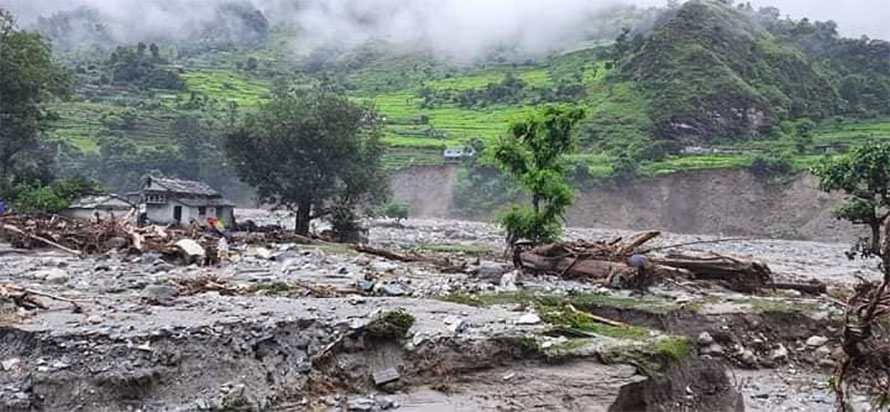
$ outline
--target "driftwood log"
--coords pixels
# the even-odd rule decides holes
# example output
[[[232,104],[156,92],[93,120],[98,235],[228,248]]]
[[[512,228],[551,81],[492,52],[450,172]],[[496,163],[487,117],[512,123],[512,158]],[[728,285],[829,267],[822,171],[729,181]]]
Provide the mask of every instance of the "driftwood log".
[[[582,240],[542,245],[518,252],[518,263],[523,269],[568,278],[584,279],[593,282],[616,286],[615,277],[622,279],[625,286],[644,288],[655,281],[666,279],[682,279],[717,282],[732,290],[749,293],[765,288],[798,290],[805,293],[820,294],[826,291],[825,285],[818,282],[802,283],[774,282],[770,268],[764,263],[749,259],[712,253],[707,254],[677,253],[660,256],[629,259],[635,255],[647,254],[653,251],[673,248],[672,246],[642,249],[646,243],[659,236],[657,231],[640,232],[626,240],[620,238],[591,242]]]

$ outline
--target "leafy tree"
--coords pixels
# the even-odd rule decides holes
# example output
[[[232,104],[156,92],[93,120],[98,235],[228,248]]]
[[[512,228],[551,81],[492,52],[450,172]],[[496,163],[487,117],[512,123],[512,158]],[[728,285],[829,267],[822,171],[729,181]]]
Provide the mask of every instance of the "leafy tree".
[[[97,195],[103,193],[101,186],[95,181],[78,177],[73,179],[59,181],[50,185],[30,184],[20,184],[16,189],[17,193],[15,207],[17,211],[29,213],[57,213],[68,207],[71,203],[79,197],[87,195]]]
[[[241,179],[257,188],[260,201],[289,209],[297,213],[295,232],[308,235],[310,220],[332,212],[332,206],[336,205],[340,214],[344,213],[343,206],[350,209],[364,202],[379,200],[384,192],[386,180],[379,165],[382,148],[379,142],[380,133],[377,116],[372,108],[358,106],[343,96],[316,90],[279,91],[274,99],[260,107],[256,113],[250,115],[225,136],[224,147],[227,156]]]
[[[795,125],[795,149],[799,155],[806,152],[806,148],[813,143],[813,132],[816,127],[816,123],[809,119],[805,118],[797,121]]]
[[[572,152],[574,148],[572,129],[585,115],[582,109],[557,106],[548,106],[530,114],[525,120],[514,122],[510,127],[510,133],[498,140],[493,149],[494,160],[502,170],[515,178],[519,185],[531,195],[531,207],[515,205],[506,213],[498,218],[498,223],[506,229],[508,246],[513,247],[520,241],[528,241],[536,244],[551,241],[561,233],[564,213],[573,200],[572,188],[567,182],[563,156]]]
[[[70,78],[67,72],[53,62],[49,44],[38,34],[16,30],[12,15],[0,8],[0,79],[0,152],[0,196],[5,197],[15,184],[36,179],[47,180],[49,164],[43,154],[39,135],[46,129],[47,114],[43,104],[53,97],[67,97],[70,87]]]
[[[857,253],[864,257],[877,257],[881,259],[880,268],[884,275],[881,282],[864,281],[856,286],[854,294],[848,299],[841,347],[845,353],[831,381],[837,400],[839,411],[853,410],[847,402],[849,388],[852,386],[865,391],[871,399],[873,410],[886,410],[890,402],[890,391],[884,378],[889,364],[886,354],[888,336],[885,327],[890,315],[885,304],[890,297],[890,240],[882,237],[881,229],[890,213],[890,142],[870,142],[833,161],[827,161],[812,171],[820,178],[820,188],[828,192],[840,190],[846,193],[846,203],[835,211],[835,216],[853,223],[867,225],[871,230],[871,238],[861,238],[848,255],[852,260]]]
[[[827,192],[840,191],[846,193],[846,203],[834,211],[835,217],[869,227],[871,231],[871,238],[861,239],[855,250],[866,256],[878,256],[881,251],[881,228],[890,213],[890,143],[882,142],[870,142],[862,146],[855,148],[848,154],[834,160],[825,162],[811,170],[820,180],[820,189]],[[889,276],[890,271],[885,271],[885,278]]]

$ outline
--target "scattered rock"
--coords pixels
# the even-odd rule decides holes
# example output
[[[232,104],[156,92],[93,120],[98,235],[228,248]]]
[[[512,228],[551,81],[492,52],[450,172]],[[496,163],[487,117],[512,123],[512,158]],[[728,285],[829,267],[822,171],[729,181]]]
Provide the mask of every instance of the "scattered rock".
[[[823,345],[828,342],[828,338],[816,335],[812,336],[806,340],[806,345],[810,347],[818,347]]]
[[[199,243],[194,240],[190,239],[181,239],[176,242],[176,246],[187,256],[191,258],[203,258],[205,255],[205,250]]]
[[[541,321],[540,317],[534,313],[526,313],[519,318],[516,323],[523,325],[528,325],[540,323]]]
[[[87,322],[91,324],[99,324],[103,322],[103,318],[101,316],[97,315],[92,315],[87,318]]]
[[[740,352],[739,357],[740,361],[746,366],[753,368],[757,367],[759,363],[758,357],[749,349],[744,349]]]
[[[501,263],[490,261],[482,261],[479,265],[473,268],[470,273],[476,277],[493,281],[499,282],[502,276],[506,271]]]
[[[826,345],[822,345],[815,350],[814,353],[819,359],[831,358],[831,356],[833,351],[827,346]]]
[[[465,325],[464,321],[460,318],[454,315],[450,315],[444,319],[444,322],[447,326],[450,331],[456,333],[460,331]]]
[[[403,296],[408,293],[405,288],[398,284],[391,283],[387,284],[377,284],[377,291],[383,295],[392,296]]]
[[[725,351],[723,347],[716,343],[710,345],[701,349],[700,353],[703,355],[709,355],[718,356],[723,355]]]
[[[21,362],[19,358],[11,358],[0,362],[0,366],[2,366],[2,369],[6,371],[10,371],[11,370],[15,367],[21,363],[19,362]]]
[[[128,242],[125,238],[121,237],[112,237],[105,242],[104,246],[108,249],[116,250],[121,249],[127,246]]]
[[[714,339],[713,338],[708,332],[704,331],[699,334],[697,341],[699,345],[704,347],[709,346],[714,343]]]
[[[161,285],[149,285],[144,288],[142,294],[142,298],[152,304],[165,305],[172,305],[175,298],[179,296],[179,292],[177,288],[171,286]]]
[[[381,273],[390,273],[396,270],[399,266],[395,263],[384,261],[374,261],[370,263],[370,267],[374,272]]]
[[[400,379],[400,375],[396,369],[391,367],[383,370],[377,371],[373,373],[373,378],[376,385],[383,385]]]
[[[502,275],[500,280],[499,285],[502,291],[507,292],[514,292],[518,290],[518,287],[516,286],[517,272],[513,270],[513,272],[506,273]]]
[[[775,362],[780,363],[787,361],[789,356],[789,353],[787,349],[784,345],[780,343],[772,352],[770,356],[770,359]]]
[[[67,282],[71,278],[67,271],[59,268],[52,268],[35,272],[34,272],[32,276],[37,279],[44,280],[49,283],[59,284],[63,284]]]
[[[373,411],[376,406],[377,408],[377,403],[374,399],[366,397],[362,397],[360,398],[353,398],[348,401],[346,406],[348,411]]]

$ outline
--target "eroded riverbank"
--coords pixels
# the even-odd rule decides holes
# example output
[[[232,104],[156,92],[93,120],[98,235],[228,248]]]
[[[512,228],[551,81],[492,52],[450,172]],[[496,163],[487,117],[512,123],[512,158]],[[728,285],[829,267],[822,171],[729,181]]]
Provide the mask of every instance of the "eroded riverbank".
[[[661,407],[667,410],[748,410],[833,410],[832,397],[825,389],[837,342],[839,308],[826,299],[790,293],[768,293],[758,296],[669,285],[656,287],[646,299],[576,281],[521,275],[511,284],[502,282],[507,268],[448,275],[426,265],[395,263],[362,255],[342,246],[271,245],[267,248],[243,247],[236,261],[213,268],[175,266],[153,255],[77,259],[47,251],[21,253],[0,249],[0,283],[11,283],[84,301],[82,313],[73,313],[65,303],[53,302],[49,310],[32,312],[2,327],[0,401],[9,410],[223,410],[326,410],[376,410],[397,407],[406,410],[634,410]],[[845,245],[790,241],[750,240],[690,247],[765,259],[778,279],[801,280],[816,278],[835,286],[851,282],[857,274],[874,275],[870,263],[846,260]],[[485,224],[451,221],[409,221],[403,226],[378,221],[370,230],[370,244],[492,262],[500,257],[501,234]],[[633,333],[606,328],[586,336],[555,336],[538,299],[543,296],[634,326]],[[373,342],[353,334],[380,313],[402,308],[417,319],[405,341]],[[254,285],[253,293],[226,297],[218,292],[179,295],[179,281],[213,275],[233,284]],[[568,237],[600,238],[615,235],[615,231],[572,229]],[[400,379],[384,385],[374,384],[374,374],[394,368]],[[660,244],[684,243],[708,238],[665,234]],[[344,342],[329,361],[321,362],[317,356],[339,338]],[[322,290],[332,291],[329,297],[319,297]]]

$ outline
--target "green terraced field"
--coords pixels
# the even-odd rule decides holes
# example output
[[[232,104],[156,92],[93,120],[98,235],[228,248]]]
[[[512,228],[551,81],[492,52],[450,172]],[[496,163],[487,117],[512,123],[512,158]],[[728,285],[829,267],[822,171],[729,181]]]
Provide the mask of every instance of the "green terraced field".
[[[385,119],[383,141],[389,148],[383,162],[387,169],[443,164],[442,149],[461,146],[476,138],[490,144],[507,129],[509,122],[524,115],[531,107],[526,104],[465,108],[452,104],[440,104],[433,108],[424,108],[417,92],[421,87],[458,91],[481,88],[490,83],[499,83],[509,71],[532,87],[549,87],[564,79],[580,79],[587,91],[587,98],[575,103],[588,109],[588,119],[579,127],[580,153],[572,158],[575,163],[586,165],[593,176],[609,176],[617,154],[632,153],[652,141],[652,126],[649,103],[633,83],[619,80],[602,62],[593,63],[594,51],[582,50],[556,57],[545,64],[515,67],[507,66],[473,70],[434,71],[432,80],[426,79],[431,73],[412,61],[398,62],[398,71],[372,66],[350,73],[346,78],[351,84],[347,93],[357,101],[373,103]],[[233,101],[243,110],[251,110],[269,97],[272,81],[232,70],[200,68],[185,71],[182,75],[189,90],[178,94],[158,90],[152,96],[162,103],[150,109],[138,109],[138,120],[133,128],[109,130],[145,147],[171,145],[170,126],[180,112],[176,107],[190,98],[192,92],[222,103]],[[61,118],[52,125],[51,138],[66,140],[84,152],[95,152],[100,134],[110,132],[101,119],[105,116],[119,115],[125,108],[110,97],[106,103],[69,102],[53,104],[52,108]],[[639,171],[644,176],[656,176],[692,170],[741,168],[749,166],[754,156],[774,150],[776,143],[765,139],[743,142],[730,142],[715,147],[739,151],[733,154],[718,154],[671,156],[656,162],[641,162]],[[827,119],[815,131],[812,145],[806,155],[795,155],[792,160],[796,170],[803,170],[815,164],[825,156],[818,150],[832,144],[848,147],[869,139],[890,139],[890,119],[880,118],[866,121]]]
[[[232,71],[222,70],[199,70],[186,72],[182,76],[186,83],[188,91],[182,94],[184,99],[188,99],[191,92],[203,94],[223,102],[236,101],[240,107],[255,107],[264,99],[269,97],[270,85],[268,81],[246,76]]]

